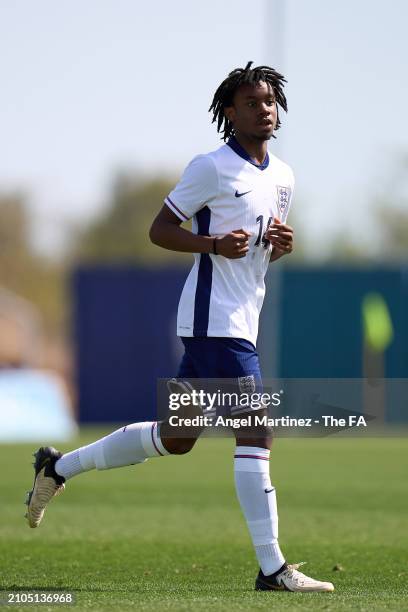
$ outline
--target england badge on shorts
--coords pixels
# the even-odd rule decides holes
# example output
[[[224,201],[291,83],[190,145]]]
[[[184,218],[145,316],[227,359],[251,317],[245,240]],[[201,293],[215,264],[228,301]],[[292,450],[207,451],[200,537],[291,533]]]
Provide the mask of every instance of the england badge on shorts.
[[[248,376],[244,376],[238,377],[238,382],[240,393],[253,394],[256,390],[256,386],[255,379],[254,375],[250,375]]]
[[[279,212],[279,216],[282,223],[285,223],[288,213],[290,204],[291,196],[291,188],[287,186],[283,186],[277,185],[278,208]]]

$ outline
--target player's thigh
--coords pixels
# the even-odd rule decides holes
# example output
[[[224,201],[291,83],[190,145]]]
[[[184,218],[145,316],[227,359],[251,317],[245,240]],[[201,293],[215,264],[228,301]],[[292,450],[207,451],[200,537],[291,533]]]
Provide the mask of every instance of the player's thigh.
[[[208,337],[210,338],[182,338],[185,350],[178,374],[178,378],[188,379],[192,381],[193,386],[202,388],[206,391],[222,391],[227,398],[231,393],[235,396],[250,395],[255,393],[259,396],[262,392],[262,380],[258,354],[255,347],[247,340],[231,338]],[[250,425],[243,425],[234,431],[238,444],[269,447],[271,438],[271,431],[264,425],[255,425],[254,411],[261,417],[266,413],[259,404],[252,403],[249,407],[244,408],[240,405],[219,406],[217,413],[244,420],[248,418],[248,410],[252,421]],[[196,416],[201,413],[201,408],[188,406],[184,409],[183,416]],[[191,428],[191,435],[198,436],[202,432],[202,428]]]
[[[268,417],[267,410],[260,401],[263,390],[263,386],[259,358],[256,348],[249,341],[238,339],[228,339],[226,346],[228,353],[228,358],[223,361],[223,373],[230,386],[235,386],[240,400],[249,397],[248,406],[241,405],[241,401],[235,406],[231,406],[231,415],[239,426],[232,429],[236,439],[237,445],[270,448],[272,443],[272,429],[268,426],[266,421]]]
[[[219,352],[220,358],[219,370],[221,378],[235,378],[240,379],[246,377],[253,377],[259,385],[262,378],[258,354],[255,346],[250,342],[246,340],[237,338],[225,338],[221,339],[215,339],[220,346]]]

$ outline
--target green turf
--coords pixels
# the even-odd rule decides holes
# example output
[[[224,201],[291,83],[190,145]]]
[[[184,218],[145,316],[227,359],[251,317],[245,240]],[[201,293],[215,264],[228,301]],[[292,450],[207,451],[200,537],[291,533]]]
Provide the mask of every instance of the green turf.
[[[201,440],[188,456],[154,459],[142,465],[103,472],[88,473],[70,481],[64,494],[53,501],[40,528],[32,531],[25,525],[23,499],[32,479],[30,446],[1,446],[0,589],[58,589],[74,591],[77,599],[76,609],[113,610],[231,610],[238,611],[267,610],[408,610],[408,530],[407,511],[408,439],[330,439],[281,439],[276,441],[271,460],[272,481],[278,490],[281,546],[290,562],[308,561],[304,571],[317,578],[334,581],[336,589],[334,594],[302,594],[253,592],[257,566],[247,531],[234,493],[232,465],[233,440]],[[98,438],[102,431],[88,431],[73,446]],[[342,565],[345,571],[332,571],[336,564]]]

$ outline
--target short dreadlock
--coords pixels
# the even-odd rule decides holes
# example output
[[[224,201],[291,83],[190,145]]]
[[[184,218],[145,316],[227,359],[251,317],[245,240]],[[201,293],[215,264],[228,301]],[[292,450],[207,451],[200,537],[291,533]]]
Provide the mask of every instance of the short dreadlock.
[[[215,93],[209,112],[213,111],[213,116],[212,123],[217,122],[217,132],[222,132],[222,139],[225,141],[234,134],[233,125],[227,118],[224,113],[225,107],[232,106],[234,96],[237,90],[241,85],[246,84],[253,85],[262,81],[270,85],[274,92],[277,104],[287,113],[287,103],[286,98],[283,92],[284,83],[288,81],[282,75],[272,68],[267,66],[259,66],[251,69],[252,61],[249,61],[244,69],[240,68],[234,69],[220,85]],[[281,124],[278,112],[275,130],[279,129]]]

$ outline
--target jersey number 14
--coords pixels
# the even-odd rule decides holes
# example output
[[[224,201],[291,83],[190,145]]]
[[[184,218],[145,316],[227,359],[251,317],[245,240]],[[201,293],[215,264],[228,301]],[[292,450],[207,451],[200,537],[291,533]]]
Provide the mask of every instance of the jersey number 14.
[[[264,220],[264,216],[263,215],[259,215],[256,220],[257,223],[259,223],[259,227],[258,236],[255,242],[254,246],[258,247],[262,241],[263,248],[267,248],[269,244],[269,242],[265,237],[264,235],[268,229],[272,221],[273,217],[269,217],[266,226],[265,231],[263,231]]]

